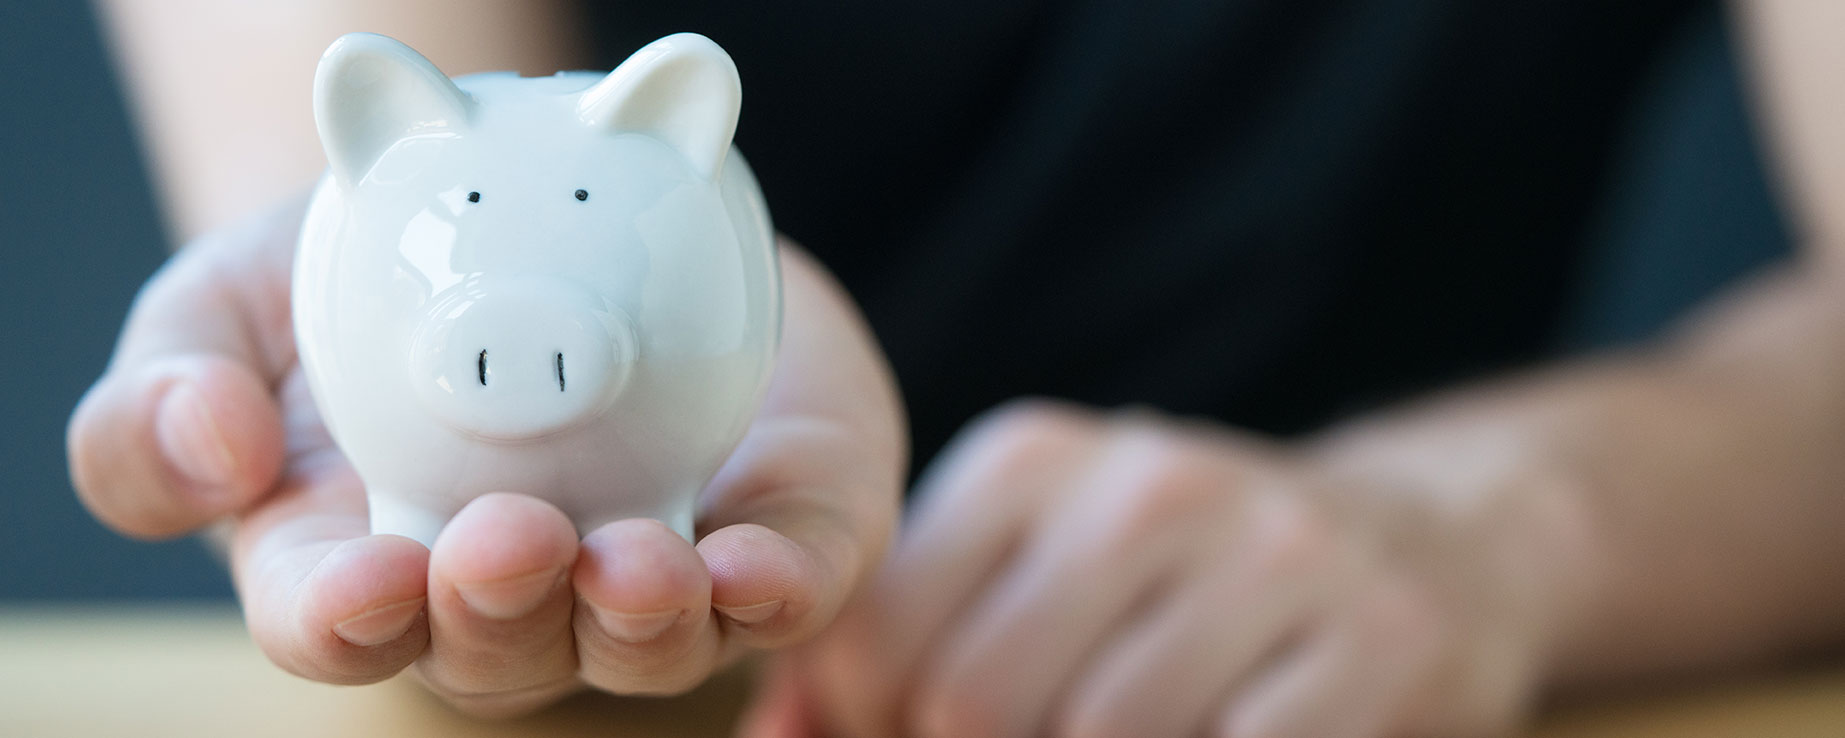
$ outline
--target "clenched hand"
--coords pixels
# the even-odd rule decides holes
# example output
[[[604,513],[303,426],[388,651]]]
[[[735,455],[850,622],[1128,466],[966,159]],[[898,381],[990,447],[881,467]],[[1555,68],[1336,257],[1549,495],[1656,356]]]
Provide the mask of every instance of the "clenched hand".
[[[778,665],[742,730],[750,738],[826,735],[940,738],[1062,736],[1379,738],[1400,735],[1490,734],[1514,724],[1534,686],[1564,607],[1574,600],[1570,573],[1579,561],[1553,553],[1576,543],[1570,488],[1538,477],[1500,439],[1478,437],[1470,448],[1393,434],[1381,449],[1361,438],[1296,449],[1207,425],[1140,413],[1106,415],[1068,406],[1025,402],[991,414],[965,432],[923,478],[919,508],[887,563],[829,631]]]

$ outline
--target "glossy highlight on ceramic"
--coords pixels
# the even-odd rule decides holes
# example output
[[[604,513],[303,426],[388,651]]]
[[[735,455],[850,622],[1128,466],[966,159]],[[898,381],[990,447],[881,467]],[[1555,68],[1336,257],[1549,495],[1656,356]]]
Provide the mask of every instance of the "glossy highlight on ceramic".
[[[336,41],[323,58],[315,82],[315,115],[329,163],[303,226],[294,275],[294,316],[302,364],[328,428],[366,484],[374,532],[402,534],[430,544],[448,518],[479,494],[510,490],[557,503],[584,531],[623,517],[655,517],[690,537],[694,498],[738,441],[757,406],[775,354],[782,303],[772,230],[756,180],[731,143],[740,104],[739,78],[728,56],[705,37],[682,33],[653,42],[610,73],[570,72],[535,79],[497,72],[451,80],[413,50],[381,35],[351,34]]]

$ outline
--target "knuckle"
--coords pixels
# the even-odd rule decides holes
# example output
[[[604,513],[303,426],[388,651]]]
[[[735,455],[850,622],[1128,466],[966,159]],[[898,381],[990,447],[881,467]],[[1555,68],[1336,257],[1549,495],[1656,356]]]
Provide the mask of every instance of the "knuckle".
[[[1126,479],[1115,494],[1121,495],[1111,543],[1134,545],[1150,536],[1164,535],[1211,506],[1219,495],[1220,482],[1211,472],[1178,452],[1157,446],[1148,446],[1145,450],[1135,451],[1126,463],[1132,466],[1124,472]]]
[[[1402,579],[1392,579],[1371,588],[1359,602],[1360,632],[1358,637],[1375,646],[1388,646],[1416,653],[1429,651],[1437,647],[1446,628],[1443,615],[1435,600],[1425,588]]]
[[[1041,432],[1058,429],[1086,421],[1090,415],[1073,405],[1045,398],[1028,397],[1009,400],[981,413],[969,425],[978,432],[998,433],[1003,432]]]
[[[975,445],[1015,452],[1028,452],[1040,450],[1075,435],[1095,422],[1091,414],[1072,405],[1045,399],[1027,398],[1011,400],[983,413],[970,423],[966,435]]]
[[[928,489],[920,496],[943,501],[928,503],[931,509],[939,507],[955,508],[969,503],[972,497],[985,493],[989,484],[1031,478],[1057,462],[1090,426],[1080,411],[1041,400],[1015,400],[987,412],[972,422],[939,457],[941,461],[925,474],[920,486]]]
[[[1326,569],[1335,561],[1340,544],[1339,533],[1331,520],[1307,501],[1289,498],[1267,500],[1255,520],[1255,563],[1259,570],[1278,577],[1306,576]]]
[[[1071,433],[1071,423],[1059,413],[1035,410],[1005,410],[1003,416],[978,427],[975,433],[981,447],[1008,468],[1041,463],[1063,444],[1059,442]]]

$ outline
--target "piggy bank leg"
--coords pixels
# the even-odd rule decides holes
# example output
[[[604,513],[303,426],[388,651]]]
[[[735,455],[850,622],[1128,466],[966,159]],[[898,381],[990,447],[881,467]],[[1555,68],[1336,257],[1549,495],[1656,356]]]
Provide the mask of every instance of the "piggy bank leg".
[[[573,515],[578,525],[579,536],[585,536],[607,524],[628,518],[652,518],[660,521],[689,542],[693,542],[696,499],[696,491],[669,496],[665,501],[651,508],[629,508],[610,514],[604,511],[595,511],[585,515]]]
[[[694,521],[696,498],[696,493],[678,497],[679,501],[668,508],[661,517],[662,522],[687,540],[695,543],[694,537]]]
[[[371,533],[400,535],[418,541],[427,547],[432,547],[437,536],[454,511],[434,511],[411,503],[398,496],[385,493],[374,492],[368,494]]]

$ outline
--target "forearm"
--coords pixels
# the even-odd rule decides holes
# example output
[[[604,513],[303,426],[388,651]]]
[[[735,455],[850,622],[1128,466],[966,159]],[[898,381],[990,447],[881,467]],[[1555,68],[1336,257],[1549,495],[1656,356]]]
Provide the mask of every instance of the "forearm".
[[[574,2],[561,0],[443,2],[439,0],[284,0],[279,2],[98,0],[97,5],[135,109],[174,240],[178,243],[306,188],[325,164],[314,130],[311,106],[312,77],[320,54],[334,38],[351,31],[373,31],[397,37],[417,47],[450,75],[505,68],[536,75],[586,65],[586,42]]]
[[[1571,421],[1553,430],[1584,481],[1599,559],[1590,563],[1601,576],[1582,626],[1564,644],[1562,664],[1566,674],[1586,676],[1774,655],[1845,635],[1845,493],[1845,307],[1837,276],[1814,271],[1782,276],[1715,310],[1659,353],[1598,377],[1573,404]]]
[[[1551,616],[1552,679],[1564,683],[1769,657],[1845,636],[1845,458],[1845,284],[1811,270],[1779,276],[1745,290],[1655,346],[1446,396],[1404,411],[1356,423],[1332,434],[1333,455],[1363,469],[1390,455],[1435,490],[1430,497],[1456,519],[1513,534]]]

